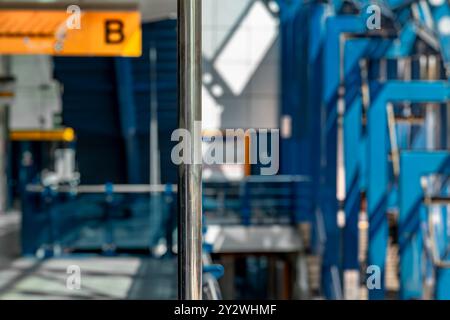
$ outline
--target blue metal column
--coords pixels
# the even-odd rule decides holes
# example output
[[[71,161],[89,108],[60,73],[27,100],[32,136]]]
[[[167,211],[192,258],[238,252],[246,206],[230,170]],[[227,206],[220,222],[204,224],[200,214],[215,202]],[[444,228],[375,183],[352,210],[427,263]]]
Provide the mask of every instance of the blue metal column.
[[[369,226],[369,243],[368,264],[376,266],[380,268],[383,281],[381,289],[374,289],[369,292],[371,299],[383,299],[385,292],[385,267],[388,242],[388,223],[386,215],[387,211],[388,199],[390,192],[388,159],[389,149],[389,144],[387,118],[387,102],[407,101],[412,102],[438,102],[446,101],[448,94],[448,89],[445,82],[426,82],[414,81],[410,82],[390,81],[385,84],[369,111],[368,120],[368,157],[369,161],[368,180],[368,204]]]
[[[401,157],[400,192],[399,240],[401,260],[400,261],[400,297],[403,299],[422,299],[424,274],[423,269],[424,263],[422,258],[424,246],[423,244],[422,225],[426,224],[425,211],[423,204],[424,195],[420,180],[423,176],[440,173],[446,174],[450,174],[450,152],[402,152]],[[437,270],[436,291],[436,299],[450,299],[450,269],[438,269]]]
[[[307,55],[307,32],[302,32],[308,22],[308,10],[302,0],[287,1],[281,0],[278,2],[280,6],[280,37],[281,41],[280,52],[281,57],[280,106],[280,112],[281,122],[286,119],[285,123],[290,122],[289,136],[282,136],[281,143],[281,158],[280,173],[287,175],[310,175],[311,157],[308,156],[311,143],[310,130],[309,131],[311,112],[308,108]],[[297,216],[300,222],[308,221],[311,218],[309,212],[303,212]],[[285,127],[283,131],[288,131]]]
[[[322,116],[323,108],[321,108],[322,98],[323,68],[323,58],[326,35],[326,19],[331,14],[329,6],[324,4],[312,4],[308,7],[309,12],[308,35],[308,62],[308,109],[311,114],[311,129],[310,138],[312,142],[309,157],[314,160],[311,163],[311,178],[312,183],[311,187],[313,195],[312,204],[312,209],[314,213],[312,219],[312,248],[315,254],[321,255],[326,240],[320,230],[324,230],[322,216],[318,211],[320,204],[319,192],[320,188],[321,164],[321,156],[322,146],[324,142],[322,138]]]
[[[320,197],[321,211],[324,220],[326,237],[326,242],[323,259],[322,272],[322,285],[324,289],[325,296],[330,299],[342,298],[342,284],[343,250],[344,240],[337,224],[337,213],[339,208],[337,196],[337,153],[338,149],[337,140],[338,102],[341,77],[341,54],[341,47],[340,38],[343,33],[365,32],[365,23],[358,16],[340,16],[338,17],[329,17],[326,22],[327,34],[324,51],[323,106],[323,121],[322,125],[324,145],[322,151],[322,162]]]

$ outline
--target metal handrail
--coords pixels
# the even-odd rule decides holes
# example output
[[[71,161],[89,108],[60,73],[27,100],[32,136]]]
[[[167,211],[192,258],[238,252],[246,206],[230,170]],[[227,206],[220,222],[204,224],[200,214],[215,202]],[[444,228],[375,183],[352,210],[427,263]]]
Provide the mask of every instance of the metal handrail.
[[[26,186],[26,191],[33,193],[41,193],[48,189],[61,193],[91,194],[100,193],[121,193],[125,194],[138,193],[144,194],[149,193],[161,193],[169,191],[176,193],[178,192],[178,186],[174,184],[146,185],[148,184],[115,184],[93,185],[77,185],[73,186],[69,185],[46,186],[35,184],[31,184]],[[297,175],[281,175],[277,176],[250,176],[245,178],[241,181],[235,181],[219,180],[204,182],[204,184],[213,183],[225,184],[254,183],[278,183],[301,182],[310,182],[309,177]],[[206,189],[215,189],[206,187]]]
[[[167,185],[82,185],[74,186],[66,185],[51,187],[47,187],[40,185],[29,185],[26,187],[26,191],[34,193],[40,193],[48,189],[48,188],[55,191],[59,193],[94,194],[99,193],[121,193],[126,194],[139,193],[143,194],[152,193],[161,193],[165,192],[169,190],[176,194],[178,188],[177,185],[172,185]]]

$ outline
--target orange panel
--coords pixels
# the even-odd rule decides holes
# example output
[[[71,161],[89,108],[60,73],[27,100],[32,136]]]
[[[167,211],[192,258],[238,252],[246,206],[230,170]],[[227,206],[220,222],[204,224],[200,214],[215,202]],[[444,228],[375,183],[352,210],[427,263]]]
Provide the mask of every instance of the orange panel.
[[[42,54],[68,56],[123,56],[136,57],[141,55],[142,38],[140,16],[139,11],[82,11],[80,17],[80,29],[69,29],[67,21],[72,15],[62,10],[0,10],[0,54]]]

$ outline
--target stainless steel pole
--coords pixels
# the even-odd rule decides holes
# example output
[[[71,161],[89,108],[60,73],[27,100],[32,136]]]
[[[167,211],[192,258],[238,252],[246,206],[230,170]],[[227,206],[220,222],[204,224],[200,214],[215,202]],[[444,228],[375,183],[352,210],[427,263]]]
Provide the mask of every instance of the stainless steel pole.
[[[0,105],[0,214],[6,213],[8,206],[8,176],[7,171],[8,167],[9,145],[9,105]]]
[[[8,158],[10,150],[9,127],[9,108],[13,101],[14,95],[14,80],[11,76],[11,62],[10,57],[2,56],[4,57],[0,57],[0,214],[5,213],[8,209]]]
[[[202,294],[202,164],[197,162],[201,157],[201,144],[197,143],[198,126],[201,121],[201,52],[202,48],[201,35],[201,0],[178,0],[178,71],[179,127],[190,132],[192,138],[189,144],[189,150],[184,151],[189,153],[191,159],[190,163],[181,164],[179,168],[179,179],[178,208],[179,213],[178,230],[178,268],[179,282],[178,287],[179,299],[186,300],[202,300]]]

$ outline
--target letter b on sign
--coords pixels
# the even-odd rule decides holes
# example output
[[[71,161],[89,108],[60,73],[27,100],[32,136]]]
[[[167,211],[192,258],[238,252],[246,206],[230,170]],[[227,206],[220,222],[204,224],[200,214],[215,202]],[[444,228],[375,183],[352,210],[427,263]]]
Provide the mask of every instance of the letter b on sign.
[[[124,25],[123,21],[119,20],[106,20],[105,23],[105,42],[108,44],[119,44],[123,42],[125,38],[124,31],[123,33]]]

